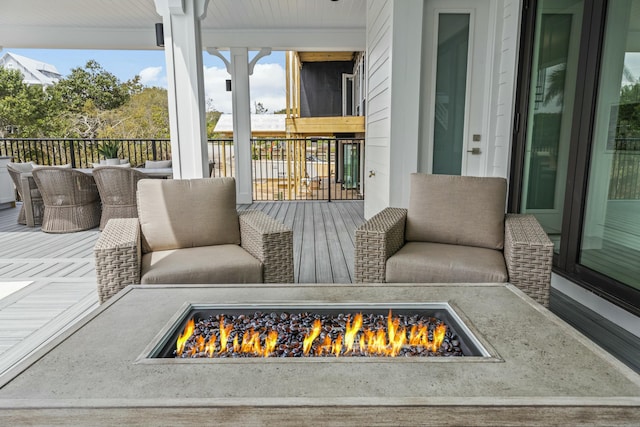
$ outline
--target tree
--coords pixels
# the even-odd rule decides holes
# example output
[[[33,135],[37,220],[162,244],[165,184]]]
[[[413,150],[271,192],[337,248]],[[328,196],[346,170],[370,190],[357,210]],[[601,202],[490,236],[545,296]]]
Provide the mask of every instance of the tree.
[[[216,138],[216,135],[214,131],[216,125],[222,113],[216,110],[207,111],[206,115],[207,137],[210,138]]]
[[[0,67],[0,136],[5,137],[9,136],[30,137],[58,136],[62,131],[64,124],[59,115],[59,111],[63,109],[60,98],[53,92],[38,85],[29,86],[23,83],[23,77],[19,70],[11,70]]]
[[[110,110],[103,115],[102,123],[97,132],[99,138],[169,138],[168,98],[166,89],[155,87],[144,87],[130,97],[128,102],[116,109]]]
[[[103,124],[105,117],[105,112],[121,107],[130,99],[131,93],[139,90],[139,80],[130,81],[124,84],[111,73],[107,71],[96,61],[90,59],[83,68],[74,68],[69,76],[61,80],[52,87],[52,91],[60,98],[66,107],[64,118],[69,123],[68,136],[77,136],[85,138],[95,138]]]

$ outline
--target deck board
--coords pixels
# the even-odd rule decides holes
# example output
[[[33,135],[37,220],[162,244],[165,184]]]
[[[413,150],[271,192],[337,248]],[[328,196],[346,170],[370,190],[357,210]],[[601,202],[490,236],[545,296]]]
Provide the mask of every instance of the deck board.
[[[93,256],[93,247],[99,235],[98,229],[68,234],[49,234],[17,224],[18,208],[0,210],[0,283],[28,281],[29,285],[0,300],[0,374],[40,346],[60,333],[98,305]],[[298,283],[350,283],[354,276],[354,231],[364,220],[362,201],[340,201],[334,202],[295,201],[291,202],[262,202],[238,205],[239,210],[258,209],[280,221],[293,230],[294,242],[294,274]],[[622,332],[612,323],[556,292],[552,292],[551,309],[621,360],[640,372],[637,361],[640,353],[640,338]]]
[[[315,262],[316,258],[315,249],[315,237],[313,211],[312,204],[308,203],[303,203],[302,230],[301,255],[298,282],[301,283],[312,283],[316,276]]]

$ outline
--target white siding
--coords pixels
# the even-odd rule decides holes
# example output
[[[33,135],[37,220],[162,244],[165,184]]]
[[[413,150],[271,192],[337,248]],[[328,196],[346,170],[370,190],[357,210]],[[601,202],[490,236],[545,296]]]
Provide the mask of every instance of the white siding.
[[[417,170],[416,152],[418,137],[420,68],[421,58],[422,0],[368,1],[367,21],[368,83],[365,176],[366,183],[365,217],[369,217],[388,206],[405,206],[407,201],[409,173]],[[369,178],[370,170],[375,174]]]
[[[420,115],[421,101],[420,97],[422,49],[423,0],[398,0],[394,2],[393,15],[392,70],[391,127],[390,149],[391,163],[390,188],[390,206],[401,207],[408,206],[410,183],[410,174],[418,170],[418,150],[420,135]]]
[[[493,96],[496,101],[495,106],[495,112],[492,116],[494,121],[491,125],[492,129],[494,145],[489,157],[489,167],[487,171],[487,176],[508,177],[509,171],[513,130],[513,119],[515,108],[515,93],[516,83],[521,10],[519,0],[499,0],[497,4],[497,20],[495,57],[497,74],[496,89]]]
[[[389,205],[390,161],[390,133],[391,77],[392,1],[378,0],[367,1],[367,78],[366,136],[365,183],[366,192],[365,205],[365,217],[368,218]]]

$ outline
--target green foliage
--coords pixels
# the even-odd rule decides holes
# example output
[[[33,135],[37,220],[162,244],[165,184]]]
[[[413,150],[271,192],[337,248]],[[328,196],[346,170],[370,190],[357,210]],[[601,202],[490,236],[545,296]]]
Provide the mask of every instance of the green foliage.
[[[56,94],[37,85],[29,86],[22,82],[23,78],[19,71],[0,68],[0,136],[33,137],[58,136],[64,126],[64,120],[60,119],[61,100]],[[7,134],[6,129],[10,129],[11,133]]]
[[[67,104],[67,108],[72,112],[81,113],[88,109],[107,110],[111,110],[119,107],[129,100],[129,92],[130,86],[123,84],[111,73],[103,69],[101,65],[95,61],[91,60],[86,63],[84,69],[79,67],[72,69],[71,74],[67,77],[59,81],[54,87],[59,93],[63,101]]]
[[[119,142],[115,141],[106,141],[101,143],[97,150],[98,154],[103,156],[105,159],[109,159],[118,158],[118,153],[120,146]]]
[[[618,111],[616,135],[617,138],[636,138],[640,137],[640,83],[636,83],[632,85],[626,85],[621,88],[620,103],[618,107]]]
[[[90,60],[82,67],[74,68],[68,76],[46,89],[37,85],[29,86],[23,83],[23,76],[19,71],[0,68],[0,137],[64,138],[163,139],[170,137],[167,90],[163,88],[142,86],[139,75],[123,83],[94,60]],[[208,138],[215,138],[213,130],[221,114],[213,108],[213,100],[209,100],[206,116]],[[255,107],[267,112],[259,102]]]
[[[65,135],[69,137],[96,138],[105,120],[106,112],[117,108],[129,101],[131,91],[136,91],[140,81],[135,80],[123,84],[111,73],[105,70],[95,61],[91,60],[86,63],[85,68],[75,67],[69,76],[61,80],[55,85],[51,87],[51,92],[63,102],[64,110],[60,113],[67,125]]]
[[[212,111],[207,111],[206,115],[207,135],[208,138],[216,138],[217,135],[214,131],[216,125],[222,113],[219,111],[214,110]]]
[[[120,107],[104,114],[102,125],[98,132],[99,138],[169,138],[168,98],[166,89],[155,87],[145,87],[132,94],[128,102]]]

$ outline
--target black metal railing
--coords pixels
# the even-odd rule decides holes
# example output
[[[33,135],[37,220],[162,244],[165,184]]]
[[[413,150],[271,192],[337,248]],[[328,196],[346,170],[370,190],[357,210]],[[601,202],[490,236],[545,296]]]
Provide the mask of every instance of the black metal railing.
[[[611,174],[609,184],[609,200],[640,200],[640,138],[616,138],[611,165]]]
[[[281,138],[253,138],[251,142],[251,164],[253,187],[253,198],[257,201],[282,200],[361,200],[364,196],[362,182],[364,163],[364,139],[326,138],[303,139]],[[228,139],[211,139],[209,143],[209,160],[213,163],[212,176],[235,176],[233,141]]]
[[[364,139],[326,138],[302,139],[280,138],[253,138],[251,142],[251,165],[254,201],[281,200],[358,200],[364,197],[362,182],[364,162]],[[38,139],[26,138],[0,138],[0,155],[12,156],[18,162],[33,161],[41,165],[53,165],[70,164],[75,168],[89,167],[100,160],[98,149],[105,142],[119,142],[119,157],[128,159],[133,166],[141,166],[148,160],[163,160],[171,158],[171,148],[169,139],[73,139],[51,138]],[[208,139],[208,155],[212,177],[223,176],[235,177],[235,160],[233,139]]]
[[[137,166],[143,165],[146,160],[164,160],[170,158],[170,141],[163,139],[91,139],[49,138],[37,139],[29,138],[2,138],[0,142],[0,154],[14,157],[14,161],[24,162],[31,161],[41,165],[55,165],[70,164],[74,168],[86,168],[99,161],[98,149],[104,143],[116,141],[119,145],[119,157],[128,159],[132,165]]]

